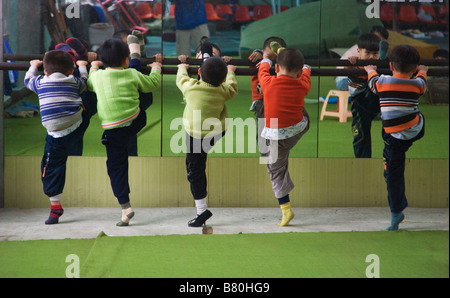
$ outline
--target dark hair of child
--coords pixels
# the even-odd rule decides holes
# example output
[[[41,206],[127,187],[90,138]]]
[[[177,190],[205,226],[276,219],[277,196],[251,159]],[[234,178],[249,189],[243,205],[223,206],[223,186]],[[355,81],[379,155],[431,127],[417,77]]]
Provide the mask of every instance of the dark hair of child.
[[[440,50],[436,50],[433,54],[433,58],[435,59],[439,58],[444,59],[449,59],[449,52],[447,50],[443,49],[438,49]]]
[[[396,70],[402,73],[408,73],[414,70],[414,69],[420,62],[420,55],[418,51],[414,47],[407,45],[398,45],[392,50],[389,57],[390,61],[395,69]]]
[[[284,68],[289,72],[294,71],[298,71],[302,69],[304,65],[305,60],[303,55],[298,49],[288,48],[283,50],[278,54],[277,61],[276,63],[280,66]]]
[[[129,53],[130,55],[128,44],[123,41],[119,39],[109,39],[103,43],[99,49],[100,58],[103,63],[105,67],[121,67],[124,60],[129,57]]]
[[[389,37],[389,32],[384,28],[386,27],[380,26],[373,26],[371,29],[370,33],[374,33],[376,32],[380,34],[380,35],[384,37],[383,38],[387,40]]]
[[[271,36],[264,41],[263,48],[264,49],[268,47],[270,47],[270,43],[276,41],[274,42],[278,42],[281,46],[285,48],[287,47],[286,43],[282,38],[274,36]]]
[[[214,56],[207,59],[203,64],[201,68],[201,76],[203,81],[217,87],[221,85],[226,78],[227,74],[227,66],[221,57]]]
[[[129,36],[128,35],[132,34],[132,31],[127,29],[123,29],[125,30],[120,30],[115,32],[113,36],[113,38],[119,39],[123,39],[125,36],[125,38]]]
[[[365,33],[367,34],[363,34],[358,38],[357,45],[359,49],[365,49],[369,51],[379,51],[379,48],[380,38],[376,35],[372,33]]]
[[[44,68],[48,75],[58,72],[66,75],[70,73],[70,71],[74,69],[74,61],[72,57],[68,52],[60,50],[53,50],[46,53],[43,60],[43,64]]]

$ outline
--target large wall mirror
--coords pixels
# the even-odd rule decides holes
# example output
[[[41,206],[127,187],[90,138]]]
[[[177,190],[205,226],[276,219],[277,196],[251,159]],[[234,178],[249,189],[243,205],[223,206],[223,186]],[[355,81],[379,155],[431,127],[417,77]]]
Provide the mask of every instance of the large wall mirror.
[[[448,60],[448,1],[400,1],[403,3],[390,3],[386,1],[363,1],[345,0],[339,1],[321,0],[321,52],[326,55],[323,59],[334,58],[348,60],[348,56],[358,56],[356,43],[361,34],[374,33],[388,42],[388,55],[394,46],[401,44],[409,44],[418,49],[422,59],[441,59],[434,55],[438,49],[446,51]],[[429,91],[420,100],[419,108],[426,118],[426,133],[424,138],[413,145],[406,155],[410,158],[449,158],[449,139],[448,76],[446,77],[430,77],[428,81]],[[347,77],[338,77],[320,76],[320,102],[326,101],[327,94],[330,98],[325,109],[322,102],[319,114],[318,157],[354,157],[352,121],[351,112],[345,122],[340,122],[338,117],[327,115],[328,110],[333,111],[337,110],[337,95],[344,94],[348,90]],[[384,145],[381,135],[382,124],[380,116],[376,116],[371,122],[372,158],[381,158]],[[351,111],[351,102],[349,101],[347,110]]]
[[[173,0],[167,10],[167,26],[163,26],[163,56],[185,59],[186,57],[195,58],[200,52],[200,38],[206,34],[213,45],[213,55],[219,55],[230,64],[239,59],[247,61],[255,50],[264,50],[264,42],[271,37],[276,37],[284,41],[288,47],[299,48],[307,59],[317,59],[319,48],[320,3],[311,1],[264,1],[242,0],[238,1],[220,0],[207,1],[199,0]],[[257,93],[256,83],[252,85],[252,77],[247,75],[237,75],[239,94],[226,104],[230,120],[225,136],[215,147],[210,156],[233,156],[238,157],[259,156],[260,149],[257,144],[257,113],[260,109],[253,99],[261,98]],[[163,88],[163,156],[182,155],[184,132],[182,131],[181,120],[185,106],[182,94],[175,84],[175,76],[164,76]],[[317,157],[317,118],[318,78],[315,77],[306,102],[306,108],[312,120],[310,130],[290,154],[294,157]],[[187,30],[193,21],[203,19],[195,28]],[[179,14],[191,15],[193,17],[176,19]],[[239,68],[254,68],[254,66],[239,66]],[[189,67],[198,67],[196,64]],[[197,74],[191,77],[198,78]],[[198,7],[200,4],[204,9]]]
[[[330,0],[167,0],[142,1],[53,0],[5,0],[3,9],[5,53],[20,54],[41,54],[72,37],[85,41],[89,51],[94,52],[105,39],[126,35],[133,30],[143,31],[145,38],[145,54],[148,59],[159,53],[175,62],[164,67],[176,69],[181,55],[193,60],[199,51],[201,36],[207,36],[210,42],[217,46],[213,53],[222,56],[230,64],[239,60],[241,64],[238,68],[247,70],[253,67],[244,63],[255,50],[263,50],[264,41],[273,35],[282,38],[288,46],[299,49],[315,69],[337,69],[324,63],[333,59],[344,59],[351,51],[360,35],[381,27],[389,34],[387,40],[391,48],[397,44],[406,43],[414,45],[425,59],[434,59],[433,54],[439,49],[448,50],[448,1],[393,3],[384,1]],[[324,111],[338,110],[338,96],[345,96],[346,86],[336,76],[315,74],[311,77],[312,87],[305,99],[305,107],[311,119],[310,129],[291,152],[291,157],[310,158],[354,158],[351,112],[343,122],[336,116],[325,115]],[[163,74],[161,88],[153,93],[153,102],[147,110],[147,125],[137,136],[137,156],[183,156],[185,134],[181,123],[186,102],[176,84],[176,74]],[[42,155],[46,134],[38,113],[38,98],[24,88],[23,79],[26,71],[5,72],[5,112],[4,126],[5,155]],[[226,134],[210,154],[216,157],[255,157],[260,156],[256,139],[257,121],[252,106],[252,77],[248,75],[237,75],[239,94],[226,104],[230,120]],[[448,99],[440,99],[437,91],[420,99],[420,108],[426,119],[426,136],[407,153],[410,158],[449,158],[449,122]],[[83,156],[105,156],[106,152],[100,141],[102,130],[98,116],[94,115],[84,137]],[[372,158],[382,158],[381,120],[377,117],[371,122]],[[448,86],[448,77],[440,77],[435,86]],[[177,15],[192,16],[177,19]],[[349,100],[347,110],[352,108]],[[198,68],[194,63],[190,68]],[[192,78],[199,78],[195,73]]]

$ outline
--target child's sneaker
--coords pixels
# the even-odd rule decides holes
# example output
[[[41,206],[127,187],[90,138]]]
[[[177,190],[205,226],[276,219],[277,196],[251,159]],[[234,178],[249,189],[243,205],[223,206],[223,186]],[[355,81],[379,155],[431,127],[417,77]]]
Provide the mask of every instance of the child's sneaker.
[[[140,47],[140,53],[141,57],[146,57],[145,41],[145,37],[143,33],[139,30],[133,30],[131,34],[137,37],[138,38],[138,42]]]
[[[209,39],[207,36],[205,36],[201,38],[200,43],[200,49],[202,57],[203,62],[207,60],[209,58],[213,56],[213,49]]]
[[[87,61],[88,59],[88,51],[81,41],[78,39],[73,37],[66,39],[66,44],[68,44],[71,48],[71,49],[75,50],[77,60],[83,60]]]
[[[127,39],[127,43],[129,47],[131,60],[132,59],[137,59],[141,58],[141,51],[139,43],[139,38],[134,35],[128,35]]]
[[[212,213],[208,210],[207,210],[202,213],[203,214],[197,215],[197,217],[188,222],[188,226],[191,227],[201,227],[212,215]]]

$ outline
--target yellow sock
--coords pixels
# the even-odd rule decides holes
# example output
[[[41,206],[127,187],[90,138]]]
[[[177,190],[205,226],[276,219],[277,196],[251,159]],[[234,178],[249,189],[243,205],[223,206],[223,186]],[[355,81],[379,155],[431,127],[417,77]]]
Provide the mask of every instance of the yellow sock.
[[[280,226],[284,226],[288,225],[290,221],[294,218],[295,215],[292,210],[289,201],[288,203],[282,204],[280,206],[282,213],[282,219],[280,223],[277,224]]]

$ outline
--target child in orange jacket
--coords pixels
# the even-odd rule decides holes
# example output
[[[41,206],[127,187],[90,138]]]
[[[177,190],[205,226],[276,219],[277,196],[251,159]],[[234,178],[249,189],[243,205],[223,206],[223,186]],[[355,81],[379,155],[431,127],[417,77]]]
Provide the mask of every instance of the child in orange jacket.
[[[259,68],[258,77],[264,96],[264,108],[265,126],[262,132],[262,137],[266,139],[269,150],[267,167],[273,190],[282,211],[282,219],[278,226],[287,226],[294,216],[290,204],[289,193],[295,187],[288,173],[288,160],[290,151],[309,128],[310,119],[304,107],[304,99],[311,87],[311,74],[310,67],[304,64],[304,57],[298,49],[284,49],[276,42],[272,42],[271,47],[278,55],[275,66],[276,76],[271,76],[269,70],[272,63],[265,54]]]

